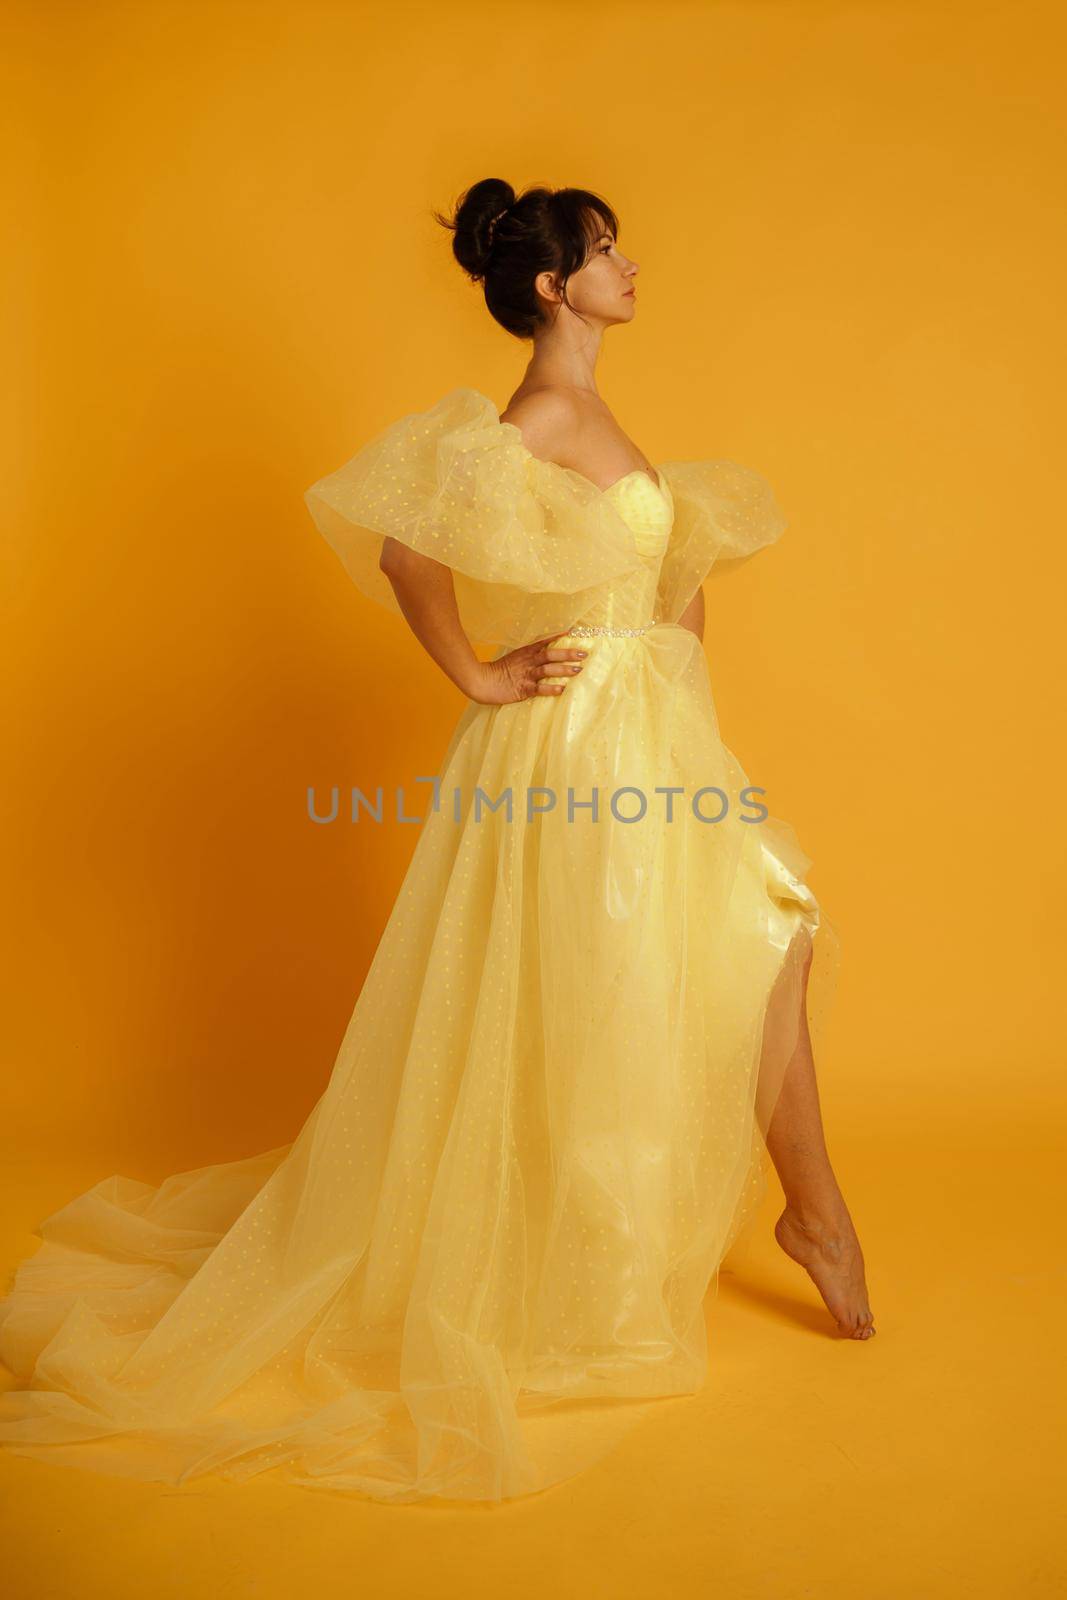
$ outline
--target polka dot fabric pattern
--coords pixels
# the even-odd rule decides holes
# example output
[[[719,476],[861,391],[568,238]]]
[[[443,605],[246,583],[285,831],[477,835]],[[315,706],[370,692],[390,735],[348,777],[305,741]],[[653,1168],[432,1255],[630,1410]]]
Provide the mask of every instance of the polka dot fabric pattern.
[[[272,1470],[300,1484],[393,1500],[499,1501],[535,1492],[592,1466],[667,1396],[693,1393],[708,1380],[706,1301],[722,1259],[765,1191],[766,1131],[797,1036],[804,956],[814,955],[808,1016],[818,1034],[836,976],[838,939],[805,879],[809,863],[789,825],[742,798],[748,777],[721,739],[701,642],[676,619],[716,561],[743,559],[776,537],[783,524],[763,481],[728,462],[676,463],[628,474],[604,491],[570,470],[536,460],[484,396],[459,388],[426,412],[403,418],[307,495],[313,518],[364,594],[396,608],[377,558],[386,534],[449,565],[471,637],[504,648],[575,625],[589,658],[564,693],[501,706],[465,705],[441,764],[436,808],[430,808],[324,1090],[292,1143],[254,1157],[178,1173],[157,1185],[111,1176],[40,1224],[41,1247],[18,1267],[0,1308],[0,1354],[17,1384],[0,1397],[0,1446],[54,1463],[178,1484],[211,1472],[238,1480]]]

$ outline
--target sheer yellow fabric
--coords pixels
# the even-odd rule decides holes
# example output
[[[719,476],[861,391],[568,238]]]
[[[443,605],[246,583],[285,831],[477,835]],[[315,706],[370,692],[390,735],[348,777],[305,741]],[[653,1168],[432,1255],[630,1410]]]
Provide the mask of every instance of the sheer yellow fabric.
[[[701,642],[675,620],[716,560],[742,559],[777,536],[783,525],[766,484],[733,463],[671,463],[600,490],[576,473],[534,459],[484,396],[459,388],[423,414],[404,418],[306,496],[316,523],[365,594],[396,607],[376,560],[386,533],[450,565],[467,630],[504,647],[586,622],[587,667],[562,695],[495,707],[467,703],[442,762],[439,788],[323,1093],[291,1146],[173,1176],[157,1186],[112,1176],[41,1223],[41,1248],[19,1267],[0,1309],[0,1354],[20,1385],[0,1398],[0,1445],[51,1461],[176,1483],[212,1471],[237,1479],[275,1468],[294,1481],[402,1501],[430,1497],[493,1501],[535,1491],[588,1467],[666,1396],[695,1392],[708,1374],[704,1302],[722,1258],[764,1191],[764,1136],[798,1035],[804,954],[815,953],[809,1013],[817,1031],[837,969],[837,938],[804,879],[809,863],[788,823],[752,817],[745,772],[721,740]]]
[[[714,565],[736,565],[777,539],[786,527],[769,484],[757,473],[727,459],[704,462],[667,462],[660,470],[670,484],[674,506],[674,525],[659,577],[659,613],[662,621],[676,621]]]
[[[638,533],[614,493],[602,491],[579,473],[533,457],[516,426],[501,422],[493,401],[471,388],[457,388],[426,412],[403,417],[361,449],[353,459],[306,490],[305,498],[314,521],[363,593],[399,615],[400,607],[378,560],[386,535],[451,567],[461,620],[470,638],[510,647],[557,632],[589,614],[601,615],[622,580],[647,570]],[[664,463],[658,469],[661,484],[674,500],[674,523],[665,548],[660,540],[652,554],[663,558],[656,599],[660,621],[675,622],[716,561],[737,561],[777,538],[785,526],[768,485],[759,475],[730,461]],[[623,484],[632,504],[653,486],[647,474],[629,474]]]

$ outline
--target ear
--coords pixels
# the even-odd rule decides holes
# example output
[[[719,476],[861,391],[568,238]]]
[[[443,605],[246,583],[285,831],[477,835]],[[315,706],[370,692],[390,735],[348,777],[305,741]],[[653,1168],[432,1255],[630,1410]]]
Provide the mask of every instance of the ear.
[[[558,276],[547,270],[536,275],[534,282],[535,291],[542,298],[554,304],[560,303],[562,299],[561,286]]]

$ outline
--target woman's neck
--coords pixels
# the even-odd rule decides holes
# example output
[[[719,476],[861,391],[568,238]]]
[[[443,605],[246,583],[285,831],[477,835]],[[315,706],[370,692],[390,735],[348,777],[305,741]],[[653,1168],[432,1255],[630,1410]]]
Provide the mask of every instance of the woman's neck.
[[[596,380],[596,364],[599,356],[603,329],[595,325],[590,329],[564,307],[551,328],[534,336],[533,352],[522,381],[523,387],[560,386],[573,388],[599,395]]]

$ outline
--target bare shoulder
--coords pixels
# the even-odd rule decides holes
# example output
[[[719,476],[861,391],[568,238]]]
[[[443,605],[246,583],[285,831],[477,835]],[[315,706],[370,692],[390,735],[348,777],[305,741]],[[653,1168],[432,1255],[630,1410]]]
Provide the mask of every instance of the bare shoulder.
[[[582,418],[580,403],[571,390],[545,386],[526,393],[518,393],[509,403],[499,420],[519,427],[525,445],[535,456],[548,461],[562,461],[568,454]]]

